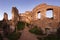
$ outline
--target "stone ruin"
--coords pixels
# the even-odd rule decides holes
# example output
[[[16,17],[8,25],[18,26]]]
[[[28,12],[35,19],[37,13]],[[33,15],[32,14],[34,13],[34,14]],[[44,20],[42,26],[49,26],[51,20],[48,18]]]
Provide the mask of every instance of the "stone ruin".
[[[34,10],[30,11],[26,11],[25,13],[19,13],[18,9],[16,7],[12,7],[12,19],[10,20],[8,20],[8,16],[5,12],[4,15],[4,19],[9,22],[6,22],[12,27],[10,28],[15,29],[15,27],[18,21],[21,21],[26,22],[35,26],[38,26],[38,28],[43,28],[41,29],[45,32],[48,28],[50,31],[54,31],[55,33],[56,29],[57,28],[59,27],[57,27],[60,21],[60,7],[51,5],[43,4],[41,4],[39,5],[32,9]],[[47,10],[52,10],[53,12],[53,17],[51,18],[47,18],[46,15],[46,11],[49,11]],[[37,17],[39,12],[40,14],[41,12],[41,18],[39,20]]]
[[[51,30],[56,30],[56,28],[58,28],[57,26],[58,26],[58,24],[60,22],[60,16],[59,16],[60,15],[60,7],[57,6],[53,6],[53,5],[41,4],[35,7],[32,11],[26,11],[25,13],[21,13],[19,14],[18,9],[16,7],[12,7],[12,15],[13,17],[12,17],[12,20],[16,20],[15,23],[16,21],[23,21],[31,24],[35,26],[38,26],[40,28],[41,27],[43,30],[46,30],[46,28],[51,29]],[[52,18],[48,18],[46,17],[46,11],[51,10],[53,11],[53,17]],[[38,16],[38,13],[41,13],[41,18],[39,19],[37,17]],[[15,10],[13,10],[15,8]],[[17,19],[17,20],[16,20]],[[19,20],[18,20],[19,19]]]

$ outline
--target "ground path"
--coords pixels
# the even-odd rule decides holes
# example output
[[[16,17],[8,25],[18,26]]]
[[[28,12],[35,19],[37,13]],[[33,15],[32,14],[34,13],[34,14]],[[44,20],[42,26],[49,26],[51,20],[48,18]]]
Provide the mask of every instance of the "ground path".
[[[26,28],[22,31],[22,34],[19,40],[38,40],[36,35],[33,34],[29,32],[29,28],[28,27],[24,27]]]

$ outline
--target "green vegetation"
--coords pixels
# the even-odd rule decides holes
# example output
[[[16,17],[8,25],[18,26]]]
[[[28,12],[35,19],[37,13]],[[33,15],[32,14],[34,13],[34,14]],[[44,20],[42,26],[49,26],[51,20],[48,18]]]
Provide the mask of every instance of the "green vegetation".
[[[6,37],[10,40],[18,40],[20,38],[21,34],[22,33],[16,32],[14,32],[10,34]]]
[[[26,22],[27,25],[25,26],[29,26],[31,24],[27,23]]]
[[[18,32],[19,30],[23,30],[25,27],[25,23],[27,27],[28,25],[29,27],[29,24],[21,21],[19,21],[17,25],[17,30],[17,33],[15,28],[15,31],[8,35],[7,38],[10,40],[18,40],[20,38],[21,34],[21,33]]]
[[[25,22],[24,22],[27,27],[30,27],[28,26],[32,24]]]
[[[23,30],[25,27],[25,23],[23,22],[18,22],[17,26],[17,30]]]
[[[14,32],[11,33],[11,34],[9,30],[10,30],[9,25],[7,23],[3,23],[3,25],[2,25],[2,22],[0,22],[0,27],[1,25],[4,27],[2,28],[4,33],[3,34],[5,37],[8,38],[9,40],[18,40],[20,38],[21,34],[20,32],[18,32],[18,29],[16,33],[16,28]],[[3,39],[3,36],[0,34],[0,40],[2,40]],[[1,28],[1,27],[0,28]],[[8,31],[7,30],[8,30]]]
[[[57,40],[57,36],[55,35],[50,34],[49,36],[48,34],[48,36],[43,39],[45,40]]]
[[[35,27],[29,30],[29,32],[30,32],[37,35],[42,35],[43,34],[42,30],[37,28],[37,26],[35,26]]]
[[[48,36],[44,37],[40,38],[42,37],[38,37],[39,40],[60,40],[60,28],[58,28],[56,33],[54,34],[49,34]]]
[[[39,40],[60,40],[60,38],[58,38],[58,36],[53,34],[49,34],[48,36],[40,38],[38,37]]]
[[[26,24],[26,26],[29,26],[29,24],[24,22],[20,22],[20,20],[17,25],[17,30],[15,29],[15,31],[7,35],[6,35],[9,40],[18,40],[20,37],[21,36],[21,33],[19,33],[18,31],[23,30],[25,28],[25,24]],[[16,32],[17,31],[17,32]]]

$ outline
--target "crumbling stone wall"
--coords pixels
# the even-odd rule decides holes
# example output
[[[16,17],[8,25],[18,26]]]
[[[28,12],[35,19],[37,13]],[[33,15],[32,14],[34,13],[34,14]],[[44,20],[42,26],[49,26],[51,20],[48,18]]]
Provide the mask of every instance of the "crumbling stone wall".
[[[43,24],[45,21],[45,25],[44,25],[45,27],[46,23],[48,24],[50,22],[60,22],[60,15],[59,17],[60,13],[60,7],[56,6],[49,5],[45,4],[41,4],[37,6],[32,10],[32,20],[35,20],[33,21],[38,20],[37,16],[39,15],[37,15],[39,11],[41,14],[40,22],[42,19]],[[51,18],[47,18],[46,15],[46,11],[48,10],[52,10],[53,12],[53,19]]]
[[[57,29],[58,25],[58,24],[60,21],[60,7],[51,5],[43,4],[41,4],[37,6],[32,10],[32,16],[31,14],[32,18],[32,21],[33,19],[32,24],[37,26],[40,27],[45,31],[45,28],[49,28],[50,30],[50,28],[56,31],[55,29]],[[53,12],[53,18],[47,18],[46,15],[46,11],[49,11],[47,10],[52,10]],[[37,18],[39,11],[41,14],[41,18],[39,19]]]
[[[40,10],[41,14],[41,19],[45,19],[46,17],[46,11],[49,10],[53,10],[53,20],[55,20],[59,21],[59,14],[60,12],[59,11],[60,7],[56,6],[49,5],[45,4],[41,4],[37,6],[32,10],[33,14],[32,13],[33,19],[37,20],[37,15]]]

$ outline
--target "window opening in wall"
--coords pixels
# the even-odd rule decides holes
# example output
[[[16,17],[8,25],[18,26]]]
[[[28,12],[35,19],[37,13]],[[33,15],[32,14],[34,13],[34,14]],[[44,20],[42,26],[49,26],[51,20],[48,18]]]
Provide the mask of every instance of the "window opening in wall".
[[[41,15],[40,10],[37,15],[37,18],[40,19],[41,17]]]
[[[46,15],[47,18],[53,18],[53,10],[47,10]]]

